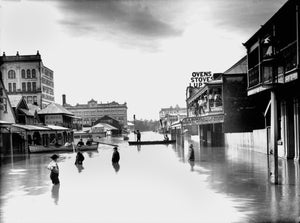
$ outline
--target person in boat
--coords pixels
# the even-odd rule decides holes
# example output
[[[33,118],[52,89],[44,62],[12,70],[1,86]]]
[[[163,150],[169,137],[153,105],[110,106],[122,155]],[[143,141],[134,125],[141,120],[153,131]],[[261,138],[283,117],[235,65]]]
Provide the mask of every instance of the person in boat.
[[[195,161],[195,156],[194,151],[193,144],[190,144],[189,149],[188,157],[188,161],[193,161],[191,162]]]
[[[75,165],[82,165],[83,161],[85,158],[83,154],[82,154],[80,150],[79,149],[76,156]]]
[[[118,148],[116,147],[113,148],[114,150],[112,157],[112,162],[113,164],[118,163],[120,159],[120,155],[118,151]]]
[[[137,142],[140,142],[141,140],[141,134],[139,130],[136,131],[137,137]]]
[[[164,139],[164,141],[169,141],[169,138],[167,134],[165,134]]]
[[[84,145],[83,141],[82,140],[81,138],[80,140],[77,144],[78,147],[80,147]]]
[[[64,146],[67,147],[68,147],[72,146],[72,142],[69,140],[70,141],[66,142]]]
[[[91,146],[93,141],[92,137],[89,137],[86,142],[86,145],[90,146],[90,144]]]
[[[58,160],[59,156],[55,154],[50,157],[52,160],[47,167],[51,172],[50,173],[50,179],[51,179],[53,184],[56,185],[60,183],[58,176],[59,178],[59,168],[57,162],[57,158]]]

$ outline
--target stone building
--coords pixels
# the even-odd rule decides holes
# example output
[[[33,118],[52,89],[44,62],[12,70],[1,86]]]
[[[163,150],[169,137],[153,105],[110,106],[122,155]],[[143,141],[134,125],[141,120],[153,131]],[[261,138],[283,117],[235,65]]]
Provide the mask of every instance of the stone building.
[[[72,112],[75,116],[80,117],[84,126],[90,126],[94,125],[96,121],[105,116],[108,116],[118,121],[123,128],[127,128],[127,106],[126,101],[124,104],[120,104],[116,102],[100,103],[92,99],[86,104],[77,104],[74,106],[70,105],[66,103],[66,97],[67,96],[63,95],[63,105],[68,111]]]
[[[181,120],[187,117],[187,109],[185,108],[180,108],[177,104],[175,107],[163,108],[161,109],[159,113],[160,125],[161,131],[166,132],[168,132],[172,124]]]
[[[5,87],[7,91],[8,95],[21,95],[25,100],[28,104],[32,104],[37,105],[41,108],[43,108],[47,105],[54,102],[54,86],[53,71],[45,66],[42,61],[41,56],[37,50],[37,55],[21,55],[17,52],[16,56],[6,56],[4,52],[0,59],[0,69],[2,73],[2,79]]]

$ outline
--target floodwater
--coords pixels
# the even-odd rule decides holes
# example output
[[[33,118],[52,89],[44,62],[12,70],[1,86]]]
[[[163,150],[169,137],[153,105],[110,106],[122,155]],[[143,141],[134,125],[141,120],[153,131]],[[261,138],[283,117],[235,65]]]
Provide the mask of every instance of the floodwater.
[[[145,222],[162,223],[219,222],[300,222],[300,181],[299,162],[279,160],[279,185],[271,184],[268,168],[267,155],[247,152],[237,148],[215,148],[201,147],[189,137],[177,139],[177,145],[158,145],[130,146],[121,138],[108,138],[104,141],[119,145],[120,159],[119,165],[111,165],[112,147],[100,145],[98,151],[90,152],[83,152],[85,159],[82,166],[74,165],[76,153],[61,153],[58,164],[60,169],[60,185],[52,186],[48,171],[46,167],[50,161],[49,154],[39,154],[19,155],[8,159],[1,163],[1,194],[0,223],[7,223],[84,222],[106,222],[111,223],[116,222],[141,223]],[[194,143],[196,160],[193,164],[187,161],[188,145]],[[142,139],[163,139],[162,135],[150,132],[142,134]],[[130,135],[131,141],[135,137]]]

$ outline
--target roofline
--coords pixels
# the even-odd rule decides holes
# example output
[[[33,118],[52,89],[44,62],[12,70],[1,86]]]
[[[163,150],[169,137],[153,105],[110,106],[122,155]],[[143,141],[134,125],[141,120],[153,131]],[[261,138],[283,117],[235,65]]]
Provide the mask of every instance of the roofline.
[[[237,62],[221,74],[223,75],[227,72],[229,71],[236,66],[245,60],[247,60],[247,55],[246,55],[243,57]]]
[[[275,13],[269,20],[262,25],[261,24],[261,28],[258,29],[254,35],[253,35],[244,43],[242,44],[246,47],[251,43],[265,28],[266,27],[274,21],[276,17],[277,17],[282,13],[283,13],[285,9],[293,4],[297,5],[297,1],[299,0],[289,0],[276,12]]]

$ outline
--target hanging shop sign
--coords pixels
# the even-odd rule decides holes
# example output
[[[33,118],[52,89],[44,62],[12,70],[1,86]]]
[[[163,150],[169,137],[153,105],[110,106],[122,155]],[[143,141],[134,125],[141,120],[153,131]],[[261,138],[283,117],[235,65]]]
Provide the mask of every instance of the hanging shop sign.
[[[211,71],[206,71],[208,72],[193,72],[192,75],[190,85],[192,87],[197,87],[195,88],[203,87],[205,83],[209,82],[209,81],[213,80],[213,75]]]

